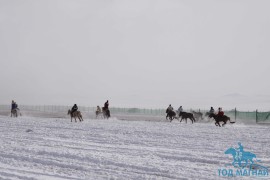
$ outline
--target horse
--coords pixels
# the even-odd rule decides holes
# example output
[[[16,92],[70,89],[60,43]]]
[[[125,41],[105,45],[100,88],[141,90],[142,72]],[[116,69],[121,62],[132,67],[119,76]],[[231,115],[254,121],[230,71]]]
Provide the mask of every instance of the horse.
[[[76,117],[81,121],[83,121],[83,119],[80,111],[76,111],[72,113],[71,112],[70,108],[68,111],[68,115],[72,116],[71,117],[71,121],[72,123],[72,118],[74,118],[75,120],[76,123],[78,121],[76,121]]]
[[[104,107],[102,108],[103,118],[109,119],[107,118],[110,118],[110,110],[109,109],[105,109]]]
[[[18,115],[18,110],[16,109],[12,109],[11,112],[11,117],[17,117]]]
[[[228,122],[226,121],[230,121],[230,123],[234,123],[236,122],[231,122],[230,117],[226,116],[227,115],[220,116],[213,113],[208,116],[211,118],[213,117],[216,122],[215,121],[215,125],[221,127],[219,122],[223,122],[222,126],[223,126]]]
[[[203,117],[203,114],[200,112],[198,112],[192,111],[193,114],[195,119],[197,120],[201,119],[202,121]]]
[[[167,114],[166,118],[167,120],[169,116],[170,122],[176,117],[176,113],[172,110],[168,110],[167,108],[166,112]]]
[[[240,157],[238,156],[237,155],[237,150],[231,147],[232,148],[227,149],[225,152],[225,154],[232,154],[234,160],[232,164],[232,165],[236,167],[235,163],[237,163],[239,167],[246,167],[248,165],[248,161],[250,161],[252,165],[254,163],[253,160],[253,158],[256,158],[256,155],[252,153],[243,151]],[[245,165],[242,165],[242,161],[245,161]]]
[[[96,119],[99,117],[103,117],[103,112],[101,111],[96,111]]]
[[[211,118],[210,115],[215,113],[210,112],[206,112],[205,115],[206,117]]]
[[[196,121],[192,113],[182,112],[180,112],[179,117],[181,117],[181,120],[180,121],[181,123],[184,118],[186,121],[187,124],[187,118],[189,118],[190,119],[192,123]]]

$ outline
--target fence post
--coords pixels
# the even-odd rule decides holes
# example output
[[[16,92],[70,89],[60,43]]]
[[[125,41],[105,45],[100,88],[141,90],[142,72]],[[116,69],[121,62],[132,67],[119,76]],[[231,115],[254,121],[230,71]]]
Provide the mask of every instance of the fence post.
[[[258,123],[258,110],[256,108],[256,115],[255,113],[256,117],[256,123]]]
[[[237,109],[235,107],[235,120],[236,122],[237,113]]]

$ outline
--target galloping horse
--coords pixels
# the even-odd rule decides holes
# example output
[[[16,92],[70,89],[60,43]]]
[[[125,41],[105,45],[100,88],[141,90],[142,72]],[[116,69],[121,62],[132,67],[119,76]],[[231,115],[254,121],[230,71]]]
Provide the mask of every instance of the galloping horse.
[[[187,124],[187,118],[188,118],[193,122],[191,123],[195,122],[195,119],[192,113],[182,112],[180,112],[179,117],[181,117],[181,120],[180,121],[181,123],[184,118],[186,121]]]
[[[72,118],[74,118],[75,120],[76,123],[78,121],[76,121],[76,117],[81,121],[83,121],[83,119],[80,111],[76,111],[72,113],[71,114],[71,110],[68,110],[68,115],[72,116],[71,117],[71,121],[72,123]]]
[[[167,115],[166,118],[166,120],[169,116],[170,122],[175,118],[176,114],[173,110],[166,110]]]
[[[230,121],[230,123],[234,123],[236,122],[231,122],[230,119],[231,118],[225,115],[221,116],[211,113],[213,114],[210,114],[209,117],[212,118],[213,117],[214,118],[216,122],[215,121],[215,125],[221,127],[219,122],[223,122],[222,126],[223,126],[228,122],[226,121]]]
[[[102,109],[103,117],[107,119],[110,118],[110,110],[109,109],[105,109],[104,106]]]

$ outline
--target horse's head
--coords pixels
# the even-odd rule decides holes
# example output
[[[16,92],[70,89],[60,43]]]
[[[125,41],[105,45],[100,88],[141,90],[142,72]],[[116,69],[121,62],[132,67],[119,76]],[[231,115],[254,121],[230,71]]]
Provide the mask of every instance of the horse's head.
[[[208,117],[211,118],[215,118],[217,116],[213,113],[209,113]]]
[[[71,113],[70,108],[68,111],[68,115]]]
[[[236,150],[235,149],[231,147],[232,148],[227,149],[225,152],[225,154],[232,154],[232,155],[236,154]]]

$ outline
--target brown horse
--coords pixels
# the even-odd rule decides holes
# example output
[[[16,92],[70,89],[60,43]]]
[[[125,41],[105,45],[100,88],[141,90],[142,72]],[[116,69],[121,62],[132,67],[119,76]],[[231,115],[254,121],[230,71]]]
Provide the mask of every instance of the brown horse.
[[[11,112],[11,117],[17,117],[18,116],[18,112],[17,109],[12,109]]]
[[[72,113],[71,114],[71,110],[68,110],[68,115],[72,116],[71,117],[71,121],[72,123],[72,118],[74,118],[75,120],[76,123],[78,121],[76,121],[76,117],[81,121],[83,121],[83,119],[80,111],[76,111]]]
[[[226,121],[230,121],[230,123],[234,123],[236,122],[231,122],[230,119],[231,118],[225,115],[221,116],[220,116],[213,113],[208,116],[211,118],[213,117],[214,118],[216,122],[215,121],[215,125],[221,127],[219,122],[223,122],[222,126],[223,126],[228,122]]]
[[[189,118],[193,124],[194,121],[195,123],[195,119],[192,113],[182,112],[181,111],[179,117],[181,117],[181,120],[180,121],[181,123],[184,118],[186,121],[187,124],[187,118]]]

